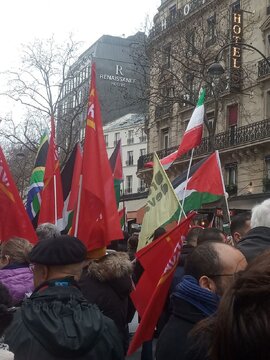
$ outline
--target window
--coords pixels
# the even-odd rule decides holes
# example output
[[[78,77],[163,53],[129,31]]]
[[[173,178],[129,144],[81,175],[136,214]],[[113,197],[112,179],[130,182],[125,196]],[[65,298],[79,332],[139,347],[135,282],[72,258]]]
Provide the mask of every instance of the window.
[[[85,135],[85,127],[82,127],[80,131],[80,141],[82,141],[84,139]]]
[[[63,103],[63,111],[62,109],[64,116],[67,112],[68,108],[68,103],[69,102],[65,101]]]
[[[236,185],[237,181],[237,164],[233,163],[234,164],[229,164],[225,165],[225,166],[226,178],[225,176],[226,185]]]
[[[169,45],[164,48],[164,68],[170,68],[171,64],[171,45]]]
[[[129,193],[128,194],[132,193],[133,178],[132,175],[127,175],[126,178],[126,184],[125,193]]]
[[[266,171],[265,175],[267,176],[265,176],[269,181],[270,179],[270,156],[266,156],[265,159],[265,173]]]
[[[138,192],[142,192],[145,191],[146,187],[144,180],[140,178],[139,181],[139,183]]]
[[[207,35],[208,41],[207,39],[206,45],[207,47],[213,45],[216,41],[216,15],[213,15],[207,19]]]
[[[162,149],[168,149],[169,147],[169,130],[168,128],[161,130],[161,145]]]
[[[141,129],[141,136],[139,138],[140,142],[146,142],[146,138],[147,139],[143,129]]]
[[[82,102],[82,90],[79,90],[78,93],[78,104],[79,106]]]
[[[196,51],[195,44],[195,33],[194,31],[190,31],[186,33],[187,52],[190,55],[194,55]]]
[[[144,148],[142,149],[140,149],[140,156],[145,156],[146,154],[146,149]]]
[[[206,114],[207,121],[209,125],[210,129],[212,129],[214,124],[215,113],[216,112],[212,111]],[[204,126],[203,137],[208,137],[209,135],[208,131],[206,126]]]
[[[265,44],[266,52],[266,56],[270,56],[270,34],[269,30],[268,30],[265,35]]]
[[[118,132],[114,134],[114,145],[115,147],[120,139],[120,132]]]
[[[229,105],[227,109],[228,115],[228,126],[231,127],[237,126],[238,118],[238,104],[232,104],[234,105]]]
[[[106,146],[107,148],[108,146],[108,135],[106,134],[105,133],[104,138]]]
[[[133,151],[127,151],[127,158],[126,165],[129,166],[133,165]]]
[[[134,142],[134,136],[133,138],[134,134],[134,130],[128,130],[128,133],[127,144],[133,144]]]
[[[232,10],[233,11],[240,10],[240,0],[235,1],[231,6]]]
[[[177,12],[176,7],[176,5],[174,5],[169,8],[169,13],[170,21],[173,22],[175,20]]]
[[[268,92],[267,90],[266,96],[266,100],[265,104],[266,108],[266,118],[270,118],[270,89]]]
[[[167,25],[167,23],[166,18],[162,18],[161,21],[161,29],[164,30],[166,29]]]

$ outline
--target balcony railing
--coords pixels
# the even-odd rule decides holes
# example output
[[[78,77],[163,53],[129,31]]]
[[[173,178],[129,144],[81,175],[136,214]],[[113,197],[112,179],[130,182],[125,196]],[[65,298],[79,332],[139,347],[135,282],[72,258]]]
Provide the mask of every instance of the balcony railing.
[[[270,67],[268,63],[265,59],[263,59],[258,62],[258,78],[262,78],[268,75],[270,75]],[[268,60],[270,60],[270,57],[268,57]]]
[[[268,139],[270,142],[270,119],[266,119],[259,122],[256,122],[245,126],[232,128],[228,131],[221,133],[217,134],[214,138],[214,148],[217,150],[222,150],[241,146]],[[207,155],[211,150],[210,142],[209,137],[204,137],[201,144],[194,152],[194,156]],[[138,162],[138,170],[142,169],[146,163],[153,160],[153,154],[151,153],[139,157]],[[177,146],[157,151],[159,158],[162,158],[168,155],[177,150],[178,146]],[[180,158],[183,160],[188,159],[190,155],[189,152]]]

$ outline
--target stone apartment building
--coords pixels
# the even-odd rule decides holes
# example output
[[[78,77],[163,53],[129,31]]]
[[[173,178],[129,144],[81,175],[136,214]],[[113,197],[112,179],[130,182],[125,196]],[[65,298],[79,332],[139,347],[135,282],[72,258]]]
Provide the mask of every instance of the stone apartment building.
[[[121,140],[122,159],[123,171],[123,181],[121,190],[122,194],[120,207],[125,206],[127,213],[127,218],[129,222],[134,222],[141,223],[143,214],[141,208],[145,205],[147,193],[147,189],[143,179],[137,177],[136,173],[137,169],[137,164],[139,157],[145,155],[147,152],[147,138],[144,130],[145,118],[145,114],[130,113],[105,125],[103,128],[108,157],[110,157],[114,150],[119,140]]]
[[[200,87],[206,87],[206,107],[205,127],[201,146],[196,149],[194,162],[210,154],[213,149],[219,149],[226,188],[229,195],[229,205],[231,209],[247,209],[269,197],[270,193],[270,66],[259,52],[268,57],[270,53],[270,0],[162,0],[148,38],[148,53],[150,64],[150,89],[149,116],[147,124],[148,146],[148,154],[140,158],[138,164],[138,175],[149,181],[152,172],[142,166],[151,159],[153,151],[157,151],[160,158],[176,150],[194,108]],[[171,179],[188,167],[188,154],[175,162],[168,172]],[[211,64],[218,61],[223,67],[225,72],[216,77],[208,71]],[[257,51],[240,44],[246,44],[255,47]]]

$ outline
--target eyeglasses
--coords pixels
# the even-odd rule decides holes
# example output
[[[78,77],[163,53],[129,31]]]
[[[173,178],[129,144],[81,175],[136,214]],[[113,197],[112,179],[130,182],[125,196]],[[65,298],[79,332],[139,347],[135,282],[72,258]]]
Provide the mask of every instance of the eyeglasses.
[[[205,275],[211,278],[212,277],[230,277],[228,276],[232,277],[237,278],[243,273],[243,271],[239,271],[231,274],[213,274]]]

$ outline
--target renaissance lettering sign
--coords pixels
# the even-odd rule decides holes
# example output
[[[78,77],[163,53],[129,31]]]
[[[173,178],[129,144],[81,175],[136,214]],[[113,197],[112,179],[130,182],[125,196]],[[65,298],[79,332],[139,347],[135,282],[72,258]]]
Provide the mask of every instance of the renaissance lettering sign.
[[[242,45],[238,44],[241,44],[243,40],[243,14],[241,10],[232,12],[231,31],[231,40],[232,44],[230,52],[230,68],[231,72],[230,79],[230,86],[231,90],[236,92],[241,90],[242,82]]]
[[[99,75],[100,79],[105,80],[109,80],[113,86],[125,87],[127,83],[128,84],[134,84],[136,81],[136,79],[127,77],[124,75],[124,71],[122,66],[118,64],[116,64],[115,69],[115,74],[101,74]]]

